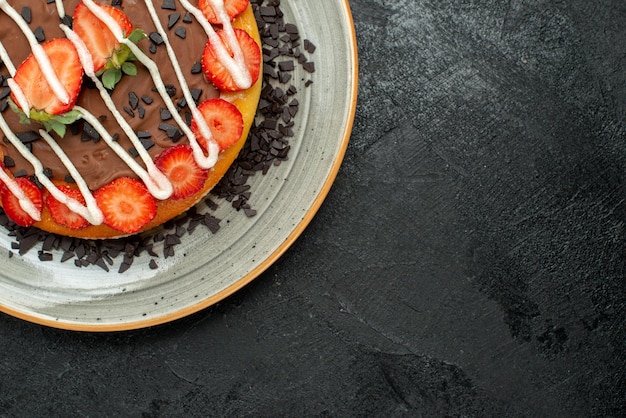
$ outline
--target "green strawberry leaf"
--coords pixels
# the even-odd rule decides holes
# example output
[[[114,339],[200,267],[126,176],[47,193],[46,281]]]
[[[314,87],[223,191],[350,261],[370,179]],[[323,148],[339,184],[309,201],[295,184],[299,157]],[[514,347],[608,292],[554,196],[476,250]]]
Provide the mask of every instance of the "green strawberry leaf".
[[[56,119],[52,118],[50,120],[43,122],[44,128],[45,128],[47,132],[53,131],[54,132],[60,137],[64,137],[64,136],[66,132],[66,125]]]
[[[52,119],[53,119],[65,125],[68,125],[73,123],[80,119],[82,115],[80,111],[74,109],[67,112],[63,114],[58,115],[54,115]]]
[[[134,29],[131,33],[127,38],[136,45],[140,40],[148,38],[147,37],[147,36],[143,30],[139,29]]]
[[[121,70],[118,68],[113,68],[105,71],[102,75],[102,82],[105,88],[112,90],[119,81],[121,80],[122,74]]]
[[[25,124],[29,124],[33,121],[41,123],[47,132],[54,132],[62,138],[66,132],[66,126],[73,123],[82,117],[81,113],[77,110],[73,109],[63,114],[53,115],[43,111],[33,109],[32,108],[28,117],[10,98],[7,101],[12,110],[16,112],[20,117],[20,123]]]
[[[136,65],[130,62],[124,62],[122,65],[121,69],[124,74],[131,76],[136,76],[137,74],[137,69]]]

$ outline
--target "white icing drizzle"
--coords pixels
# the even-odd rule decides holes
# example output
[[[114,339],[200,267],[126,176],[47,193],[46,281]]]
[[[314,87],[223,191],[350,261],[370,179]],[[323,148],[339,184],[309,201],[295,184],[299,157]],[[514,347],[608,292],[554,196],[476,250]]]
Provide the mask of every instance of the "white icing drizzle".
[[[26,115],[29,115],[30,111],[30,105],[27,98],[20,87],[12,78],[7,79],[7,84],[13,93],[19,107],[23,110]]]
[[[68,196],[60,190],[52,183],[48,181],[44,185],[53,197],[65,205],[72,211],[80,215],[93,225],[99,225],[105,220],[102,212],[97,205],[96,201],[88,186],[80,174],[71,161],[58,144],[45,130],[39,130],[42,139],[46,142],[59,158],[77,184],[78,188],[86,202],[86,206],[84,206],[77,200]]]
[[[224,65],[232,76],[235,83],[239,88],[244,89],[251,87],[252,83],[250,72],[247,69],[241,48],[235,36],[233,28],[225,9],[223,0],[210,0],[214,10],[223,26],[223,30],[225,31],[228,45],[234,56],[232,58],[222,43],[220,38],[202,12],[202,11],[192,5],[186,0],[179,0],[183,7],[192,14],[204,29],[217,55],[218,60]]]
[[[46,81],[55,95],[62,103],[66,104],[70,102],[70,98],[64,87],[60,81],[50,62],[49,58],[42,46],[38,42],[34,34],[30,29],[26,22],[19,13],[4,0],[0,0],[0,7],[20,28],[26,37],[30,45],[33,54],[41,69]]]
[[[127,163],[132,170],[142,179],[149,179],[145,183],[151,194],[157,199],[164,200],[170,197],[173,192],[173,186],[167,177],[157,169],[151,157],[148,153],[132,128],[117,109],[108,92],[101,82],[94,73],[93,60],[88,50],[79,36],[65,25],[60,25],[66,35],[74,44],[79,54],[79,58],[86,74],[90,77],[98,89],[101,97],[122,129],[130,140],[147,169],[147,171],[140,166],[131,158],[133,165]],[[129,157],[127,152],[115,142],[117,146],[112,150],[117,154],[126,162]]]
[[[65,17],[65,13],[64,6],[62,0],[55,0],[56,8],[57,8],[57,12],[60,18],[62,19]]]
[[[14,76],[16,69],[5,48],[1,41],[0,42],[0,58],[3,62],[8,71],[11,76]]]
[[[28,100],[19,85],[11,78],[7,79],[7,83],[14,95],[18,105],[24,111],[27,116],[30,111],[30,104]],[[12,78],[16,74],[16,69],[2,42],[0,40],[0,57]]]
[[[219,152],[219,146],[213,137],[204,117],[198,109],[192,96],[175,53],[169,41],[169,39],[157,15],[151,0],[145,0],[146,5],[157,30],[160,33],[166,47],[166,50],[171,61],[184,96],[188,106],[194,118],[202,136],[206,139],[208,152],[208,158],[204,153],[195,136],[188,137],[193,151],[194,158],[199,165],[204,168],[209,168],[215,166]]]

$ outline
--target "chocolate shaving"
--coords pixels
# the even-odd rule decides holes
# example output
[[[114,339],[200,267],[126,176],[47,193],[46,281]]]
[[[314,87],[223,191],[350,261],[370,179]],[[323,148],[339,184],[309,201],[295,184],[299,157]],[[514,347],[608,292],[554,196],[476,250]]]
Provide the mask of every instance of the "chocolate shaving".
[[[30,7],[27,6],[22,8],[20,13],[23,19],[29,24],[32,22],[32,12],[30,8]]]

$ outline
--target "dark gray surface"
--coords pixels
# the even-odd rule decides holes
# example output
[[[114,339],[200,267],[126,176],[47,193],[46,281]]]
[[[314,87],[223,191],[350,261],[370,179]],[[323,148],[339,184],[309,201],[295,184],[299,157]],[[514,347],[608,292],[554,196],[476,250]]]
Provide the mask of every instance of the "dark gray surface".
[[[201,416],[205,415],[380,416],[626,416],[625,172],[626,168],[626,1],[589,1],[495,0],[489,1],[351,0],[360,52],[360,99],[354,131],[344,165],[330,194],[315,220],[286,255],[251,285],[219,305],[176,323],[152,329],[109,335],[83,334],[50,329],[0,315],[0,416]]]

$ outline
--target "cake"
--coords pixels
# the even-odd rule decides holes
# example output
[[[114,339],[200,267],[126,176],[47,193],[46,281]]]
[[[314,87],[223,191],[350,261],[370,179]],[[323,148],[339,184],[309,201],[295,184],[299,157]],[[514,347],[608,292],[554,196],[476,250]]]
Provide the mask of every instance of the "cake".
[[[4,137],[0,144],[0,203],[4,211],[15,223],[66,236],[95,239],[121,237],[149,230],[186,211],[206,195],[226,172],[244,144],[259,102],[261,61],[260,38],[249,0],[149,1],[114,0],[105,4],[91,0],[55,1],[0,0],[1,81],[0,124]]]

